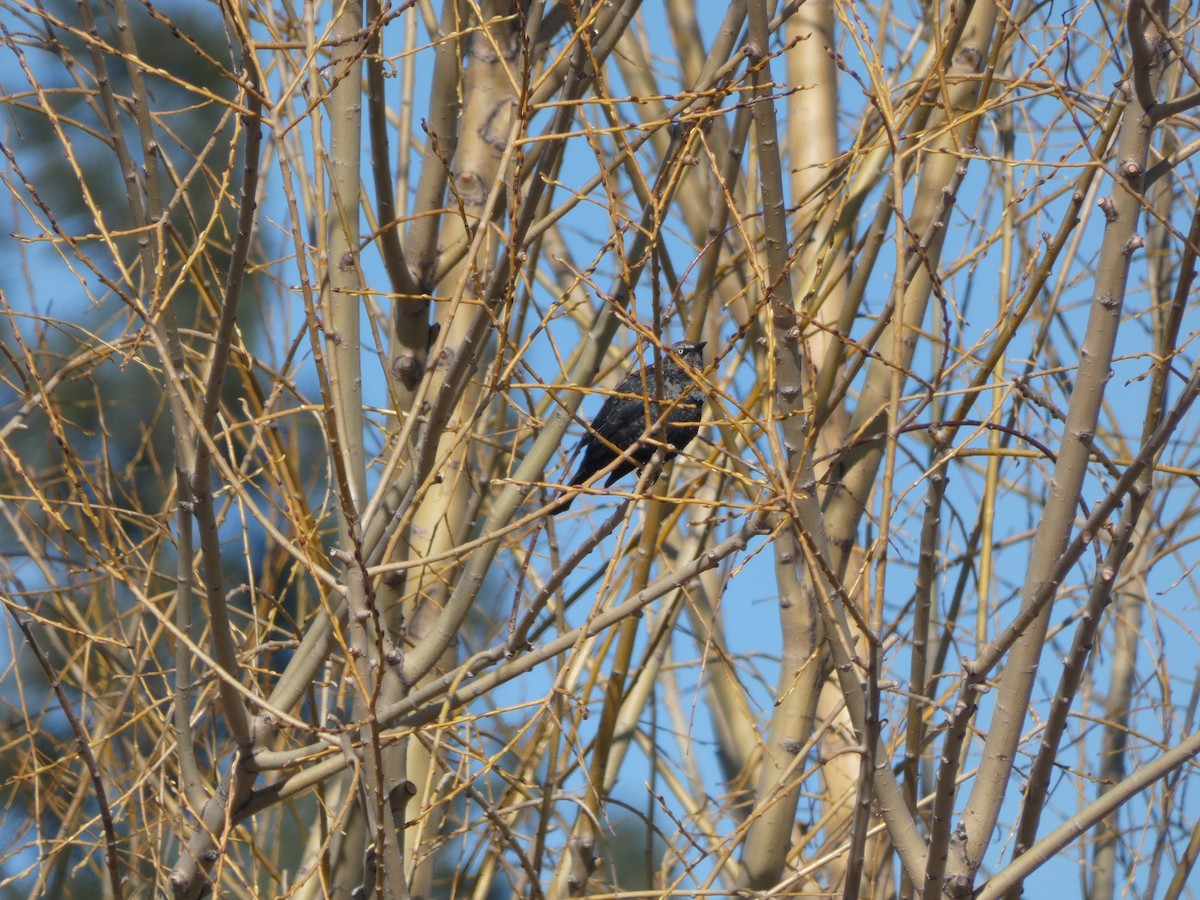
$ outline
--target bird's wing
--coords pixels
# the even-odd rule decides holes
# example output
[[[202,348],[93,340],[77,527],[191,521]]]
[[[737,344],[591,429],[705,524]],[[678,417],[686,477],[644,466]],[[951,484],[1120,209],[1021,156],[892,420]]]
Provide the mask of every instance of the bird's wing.
[[[616,396],[609,396],[605,400],[597,414],[590,424],[584,436],[584,441],[590,444],[602,443],[597,436],[604,433],[613,421],[621,399]]]
[[[625,376],[605,399],[599,411],[591,423],[589,433],[603,432],[605,426],[611,423],[613,417],[622,404],[631,399],[630,395],[639,396],[643,395],[646,386],[652,386],[653,366],[647,369],[644,381],[640,371],[635,371]]]

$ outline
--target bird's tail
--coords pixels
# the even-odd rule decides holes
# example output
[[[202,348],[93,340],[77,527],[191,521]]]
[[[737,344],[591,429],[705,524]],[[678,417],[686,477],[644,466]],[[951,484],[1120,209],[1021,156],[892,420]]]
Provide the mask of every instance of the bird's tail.
[[[547,510],[549,515],[557,515],[567,510],[571,506],[577,494],[567,488],[562,491],[559,496],[551,505]]]

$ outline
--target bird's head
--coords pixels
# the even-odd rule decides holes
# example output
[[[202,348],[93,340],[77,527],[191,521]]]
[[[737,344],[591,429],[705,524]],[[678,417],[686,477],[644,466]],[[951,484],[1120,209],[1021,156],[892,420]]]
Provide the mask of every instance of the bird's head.
[[[695,368],[703,368],[703,359],[702,352],[707,342],[694,342],[687,340],[683,340],[671,345],[671,352],[684,362]]]

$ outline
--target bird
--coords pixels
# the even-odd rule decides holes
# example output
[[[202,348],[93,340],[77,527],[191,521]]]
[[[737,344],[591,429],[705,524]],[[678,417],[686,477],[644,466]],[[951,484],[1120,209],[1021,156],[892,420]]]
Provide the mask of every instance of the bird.
[[[576,495],[569,488],[584,483],[636,444],[636,448],[614,468],[605,481],[606,488],[626,474],[647,464],[659,448],[665,444],[664,462],[672,459],[688,445],[698,432],[704,399],[703,390],[680,365],[680,361],[695,369],[703,369],[702,352],[707,343],[683,340],[673,344],[661,359],[663,376],[660,380],[655,364],[634,370],[624,377],[611,395],[607,397],[574,453],[582,451],[583,457],[562,495],[550,512],[554,516],[568,509]]]

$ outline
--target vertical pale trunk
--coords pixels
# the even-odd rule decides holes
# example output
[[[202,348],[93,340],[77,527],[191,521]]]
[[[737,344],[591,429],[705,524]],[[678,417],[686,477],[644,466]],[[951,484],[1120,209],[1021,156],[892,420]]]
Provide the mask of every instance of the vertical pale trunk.
[[[501,208],[509,173],[500,168],[513,125],[520,74],[518,28],[511,19],[493,23],[490,16],[502,14],[501,4],[487,4],[482,8],[483,24],[465,40],[466,54],[461,115],[456,152],[451,164],[448,208],[438,246],[451,252],[475,241],[475,252],[461,256],[439,279],[435,312],[440,352],[430,361],[432,382],[438,386],[461,352],[481,354],[480,349],[465,344],[483,312],[478,293],[492,273],[499,248],[490,220]],[[404,584],[402,609],[408,648],[417,645],[427,636],[457,578],[458,562],[443,556],[465,541],[472,527],[479,483],[471,469],[473,416],[482,396],[479,379],[469,378],[435,451],[436,473],[415,509],[401,549],[409,561],[442,556],[444,561],[410,570]],[[428,896],[431,890],[434,862],[427,843],[436,840],[444,814],[436,786],[442,774],[423,743],[408,741],[404,769],[407,779],[417,791],[409,805],[409,818],[419,820],[405,841],[406,870],[411,873],[411,887],[415,895]],[[454,663],[454,650],[449,649],[426,678],[437,678]],[[440,166],[439,160],[426,160],[426,165]]]

